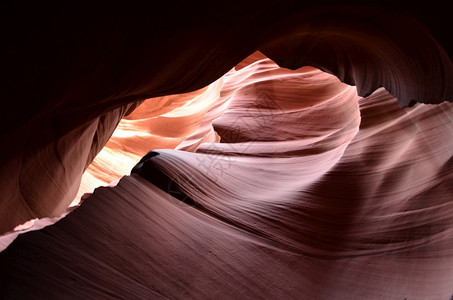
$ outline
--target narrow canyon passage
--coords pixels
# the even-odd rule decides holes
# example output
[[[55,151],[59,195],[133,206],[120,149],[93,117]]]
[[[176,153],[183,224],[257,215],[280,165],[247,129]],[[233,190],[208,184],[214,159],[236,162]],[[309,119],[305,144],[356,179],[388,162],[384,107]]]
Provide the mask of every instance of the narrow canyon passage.
[[[111,151],[110,161],[101,156],[97,167],[88,169],[92,174],[88,179],[105,176],[103,183],[107,185],[114,171],[107,169],[121,162],[133,166],[143,153],[153,149],[156,154],[144,161],[132,175],[123,177],[116,186],[99,188],[75,210],[52,226],[20,235],[0,256],[2,274],[1,289],[7,298],[41,297],[48,298],[122,297],[127,298],[230,298],[236,297],[325,299],[334,297],[403,299],[446,298],[451,294],[453,270],[452,198],[453,104],[445,103],[436,106],[419,104],[409,108],[400,109],[394,97],[381,88],[366,98],[357,96],[356,88],[342,83],[334,76],[309,66],[293,71],[281,68],[260,53],[255,54],[208,87],[191,94],[149,100],[119,124],[120,134],[115,134],[104,150]],[[194,124],[191,132],[184,125],[179,133],[164,124],[173,118],[173,124]],[[173,108],[167,109],[158,102],[173,103]],[[49,220],[35,221],[36,228]],[[146,109],[156,113],[146,115]]]
[[[77,2],[57,3],[3,2],[0,6],[1,55],[0,156],[0,299],[450,299],[453,294],[453,50],[450,40],[451,12],[447,2],[342,1],[333,3],[284,0],[265,2],[220,2],[213,6],[156,2],[120,4],[93,1],[88,7]]]

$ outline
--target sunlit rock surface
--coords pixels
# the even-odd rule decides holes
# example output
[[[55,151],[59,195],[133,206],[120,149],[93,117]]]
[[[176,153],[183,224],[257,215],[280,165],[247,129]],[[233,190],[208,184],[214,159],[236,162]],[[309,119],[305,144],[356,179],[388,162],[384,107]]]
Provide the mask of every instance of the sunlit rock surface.
[[[110,6],[93,4],[88,9],[78,4],[0,4],[2,40],[0,78],[2,99],[0,125],[0,214],[1,250],[19,236],[0,256],[0,298],[241,298],[448,299],[453,294],[452,169],[452,109],[453,77],[450,10],[444,3],[417,4],[380,1],[378,5],[282,1],[270,4],[224,2],[212,7],[164,4]],[[149,149],[158,154],[134,167],[134,173],[118,182]],[[86,173],[79,190],[82,175],[122,120],[112,139]],[[80,207],[67,208],[83,198]],[[90,196],[95,186],[111,185],[97,190]]]
[[[131,114],[127,116],[119,123],[117,128],[108,142],[83,175],[79,191],[73,203],[77,203],[83,194],[89,192],[100,186],[105,186],[112,182],[119,180],[124,174],[129,174],[131,169],[137,162],[144,155],[152,148],[173,149],[177,147],[187,150],[195,150],[197,145],[203,142],[218,141],[212,127],[206,128],[214,118],[223,112],[224,108],[219,100],[222,78],[208,87],[194,92],[149,99],[142,104]],[[193,146],[191,141],[195,139],[196,143]]]

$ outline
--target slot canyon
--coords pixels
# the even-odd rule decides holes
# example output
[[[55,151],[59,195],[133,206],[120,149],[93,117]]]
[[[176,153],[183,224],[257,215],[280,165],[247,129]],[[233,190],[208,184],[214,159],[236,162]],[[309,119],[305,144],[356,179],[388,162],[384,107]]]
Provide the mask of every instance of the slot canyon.
[[[85,6],[78,2],[52,3],[3,2],[0,6],[2,35],[0,165],[0,299],[453,299],[453,48],[450,40],[453,18],[448,1],[428,2],[286,1],[219,2],[211,5],[191,3],[126,2],[120,5],[100,0]]]

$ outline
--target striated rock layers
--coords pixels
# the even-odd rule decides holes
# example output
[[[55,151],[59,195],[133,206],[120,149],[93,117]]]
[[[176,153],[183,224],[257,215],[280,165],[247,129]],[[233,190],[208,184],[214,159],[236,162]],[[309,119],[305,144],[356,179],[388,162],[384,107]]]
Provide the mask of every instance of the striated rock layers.
[[[3,248],[20,233],[16,240],[0,254],[0,298],[173,298],[424,299],[448,299],[453,293],[453,174],[453,85],[452,56],[443,29],[447,23],[444,11],[421,6],[296,4],[289,1],[273,5],[223,4],[218,8],[136,6],[132,8],[94,5],[89,11],[77,5],[53,7],[53,12],[5,4],[2,21],[16,30],[4,33],[8,42],[2,51],[3,115],[1,137],[6,143],[1,151],[0,228]],[[81,194],[126,174],[150,150],[154,150],[115,186],[99,188],[79,206],[52,226],[41,228],[57,221],[77,194],[82,174],[113,133],[111,141],[86,173]]]

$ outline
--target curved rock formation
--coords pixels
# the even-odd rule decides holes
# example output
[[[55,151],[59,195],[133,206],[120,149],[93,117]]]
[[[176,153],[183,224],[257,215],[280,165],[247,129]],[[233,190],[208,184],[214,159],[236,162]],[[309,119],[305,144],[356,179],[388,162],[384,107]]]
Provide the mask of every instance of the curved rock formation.
[[[53,226],[18,238],[0,257],[3,272],[2,288],[8,297],[40,296],[45,297],[88,297],[167,298],[231,298],[240,295],[250,297],[321,298],[445,298],[450,294],[453,270],[446,262],[453,260],[450,249],[453,239],[451,215],[453,211],[451,180],[453,145],[452,104],[446,103],[436,106],[418,105],[404,110],[397,106],[395,99],[382,88],[366,98],[358,97],[355,88],[341,83],[337,78],[310,67],[291,71],[280,68],[267,58],[223,76],[223,85],[217,101],[228,104],[227,111],[212,123],[220,138],[219,142],[201,144],[195,153],[177,150],[158,150],[148,153],[131,172],[147,179],[150,183],[135,175],[124,177],[115,188],[100,188],[75,211]],[[201,141],[207,135],[196,135]]]
[[[79,178],[83,171],[103,145],[130,103],[148,98],[196,90],[217,79],[249,54],[259,49],[279,64],[293,68],[305,65],[313,65],[336,75],[346,82],[356,84],[360,95],[366,95],[382,85],[395,95],[403,106],[416,101],[434,103],[452,99],[452,61],[445,51],[451,50],[441,30],[450,18],[441,18],[447,12],[440,6],[435,9],[410,3],[401,8],[392,3],[377,5],[342,5],[295,3],[289,1],[259,6],[252,4],[224,4],[215,8],[182,7],[143,5],[126,7],[93,5],[88,10],[77,4],[67,5],[61,4],[51,7],[16,4],[7,4],[2,11],[3,28],[15,28],[5,33],[2,67],[3,97],[10,99],[3,104],[4,116],[1,121],[1,139],[9,141],[8,147],[2,148],[0,170],[2,184],[0,209],[3,213],[0,232],[5,232],[32,218],[60,215],[75,196]],[[99,134],[93,134],[100,115],[105,115],[99,124]],[[47,174],[42,181],[35,180],[38,174]],[[41,168],[31,161],[41,161]],[[436,40],[423,26],[430,29]],[[51,179],[55,176],[59,178],[58,183]]]
[[[453,294],[452,211],[453,105],[453,78],[452,49],[448,43],[449,16],[444,6],[396,5],[390,2],[379,5],[285,2],[266,5],[224,3],[220,8],[156,7],[151,4],[129,7],[94,5],[89,11],[77,4],[38,8],[7,3],[1,11],[4,32],[5,46],[2,50],[2,94],[7,100],[2,106],[1,139],[8,142],[0,152],[0,233],[11,232],[4,238],[11,240],[21,231],[34,231],[22,234],[0,255],[0,294],[2,298],[40,297],[47,298],[115,297],[138,298],[228,298],[242,296],[257,298],[371,298],[401,299],[448,298]],[[134,174],[121,179],[116,187],[99,188],[73,212],[52,226],[37,230],[57,220],[75,197],[83,172],[108,140],[121,119],[128,114],[109,143],[110,155],[126,154],[128,164],[100,179],[106,184],[131,166],[150,149],[160,154],[145,160],[134,171],[150,181]],[[102,155],[90,170],[95,177],[109,168]],[[243,61],[253,51],[260,50],[273,61],[258,53]],[[139,127],[144,134],[127,137]],[[28,228],[16,226],[33,219]]]

